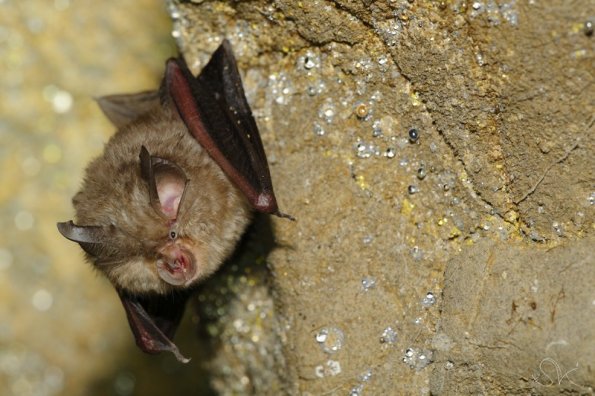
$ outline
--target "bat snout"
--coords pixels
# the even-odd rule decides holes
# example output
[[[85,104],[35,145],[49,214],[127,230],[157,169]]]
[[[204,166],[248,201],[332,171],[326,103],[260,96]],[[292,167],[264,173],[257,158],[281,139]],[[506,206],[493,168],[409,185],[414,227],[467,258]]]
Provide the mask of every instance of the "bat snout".
[[[162,257],[157,262],[157,271],[160,278],[167,283],[174,286],[188,286],[195,278],[197,269],[194,256],[189,252],[182,249],[175,245],[167,247],[161,251]]]

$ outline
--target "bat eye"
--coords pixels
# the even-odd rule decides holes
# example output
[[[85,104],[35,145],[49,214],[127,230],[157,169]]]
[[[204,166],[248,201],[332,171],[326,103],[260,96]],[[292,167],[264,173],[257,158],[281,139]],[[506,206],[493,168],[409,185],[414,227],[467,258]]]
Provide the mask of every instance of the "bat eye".
[[[177,234],[176,231],[170,231],[169,235],[170,239],[174,240],[175,239],[177,238]]]

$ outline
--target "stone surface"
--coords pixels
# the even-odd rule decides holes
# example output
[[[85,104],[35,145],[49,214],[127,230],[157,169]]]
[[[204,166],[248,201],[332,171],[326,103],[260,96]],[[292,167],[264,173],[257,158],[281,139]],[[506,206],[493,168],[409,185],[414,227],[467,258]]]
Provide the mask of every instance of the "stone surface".
[[[268,255],[271,287],[277,313],[268,324],[283,346],[283,365],[269,367],[279,375],[269,383],[289,394],[369,394],[450,393],[431,367],[434,360],[447,359],[443,344],[462,336],[456,327],[451,334],[438,330],[450,323],[441,310],[450,311],[454,300],[441,299],[444,282],[456,260],[489,245],[525,253],[508,255],[510,269],[520,280],[533,274],[519,270],[526,259],[550,261],[548,250],[580,238],[593,241],[593,94],[586,88],[592,84],[593,40],[579,28],[594,13],[588,1],[573,4],[525,2],[335,1],[278,1],[272,2],[234,2],[204,1],[197,4],[171,2],[179,17],[173,26],[180,46],[199,70],[223,36],[231,39],[271,162],[273,178],[282,209],[298,217],[297,223],[272,219],[277,246]],[[519,362],[503,374],[486,380],[486,390],[549,392],[543,381],[526,374],[540,365],[538,346],[524,344],[515,357]],[[261,363],[253,354],[219,350],[217,363],[227,371],[250,372]],[[243,377],[245,394],[267,394],[267,383],[258,375]],[[486,347],[480,355],[461,355],[469,365],[487,366],[500,356]],[[592,356],[584,356],[580,392],[589,392]],[[459,381],[481,384],[473,371],[455,363]],[[576,352],[580,347],[577,334],[593,335],[587,322],[567,336]],[[237,383],[218,381],[217,390],[225,395],[238,391]],[[220,329],[230,329],[237,312],[219,318]],[[491,333],[478,326],[478,333],[488,338],[509,328],[504,322]],[[460,279],[468,279],[482,268],[464,267]],[[594,259],[588,255],[577,264],[584,272]],[[469,286],[463,281],[445,292],[456,294],[460,288]],[[501,285],[491,284],[483,293],[498,292]],[[417,129],[419,140],[409,138],[411,128]],[[428,303],[428,292],[437,297],[437,304]],[[535,329],[546,339],[547,329]],[[525,374],[523,388],[517,381]],[[470,385],[465,392],[479,391]]]
[[[484,240],[465,251],[448,263],[444,285],[442,312],[433,345],[437,351],[431,377],[432,394],[505,394],[510,395],[541,394],[592,394],[595,384],[593,365],[595,361],[595,335],[591,329],[595,328],[594,304],[592,283],[595,278],[594,254],[591,241],[571,242],[552,249],[532,248],[522,245]]]

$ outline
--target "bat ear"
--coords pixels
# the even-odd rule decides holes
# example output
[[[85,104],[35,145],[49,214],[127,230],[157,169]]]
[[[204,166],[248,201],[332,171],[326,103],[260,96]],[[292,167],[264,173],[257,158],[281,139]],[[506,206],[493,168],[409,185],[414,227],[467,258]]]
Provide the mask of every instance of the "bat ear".
[[[57,227],[59,231],[65,238],[78,243],[85,252],[92,256],[97,256],[102,247],[102,245],[108,236],[106,228],[101,226],[79,226],[74,224],[72,220],[69,221],[57,223]]]
[[[124,94],[104,96],[96,98],[97,103],[107,118],[118,128],[125,126],[148,112],[155,107],[160,105],[160,98],[159,91],[146,91],[133,94]]]
[[[176,220],[188,180],[182,169],[174,163],[159,157],[151,156],[146,148],[142,145],[140,154],[141,172],[142,177],[147,183],[149,187],[149,196],[151,206],[161,215],[170,220]]]

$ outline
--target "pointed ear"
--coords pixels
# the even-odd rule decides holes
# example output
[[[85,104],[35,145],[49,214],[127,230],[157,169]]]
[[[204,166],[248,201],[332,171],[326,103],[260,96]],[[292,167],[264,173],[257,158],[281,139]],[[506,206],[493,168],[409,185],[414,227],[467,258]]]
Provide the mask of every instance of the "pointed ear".
[[[147,183],[149,187],[149,197],[151,206],[161,215],[170,220],[176,220],[183,197],[188,179],[182,169],[172,162],[159,157],[151,156],[146,148],[142,145],[140,154],[141,174],[143,178]]]
[[[74,224],[72,220],[69,221],[57,223],[57,227],[59,231],[65,238],[78,243],[85,252],[92,256],[96,257],[103,247],[103,243],[109,239],[109,228],[98,226],[79,226]]]
[[[96,98],[98,105],[109,120],[118,128],[122,127],[135,120],[160,104],[160,98],[159,91],[147,91],[133,94],[124,94],[104,96]]]

